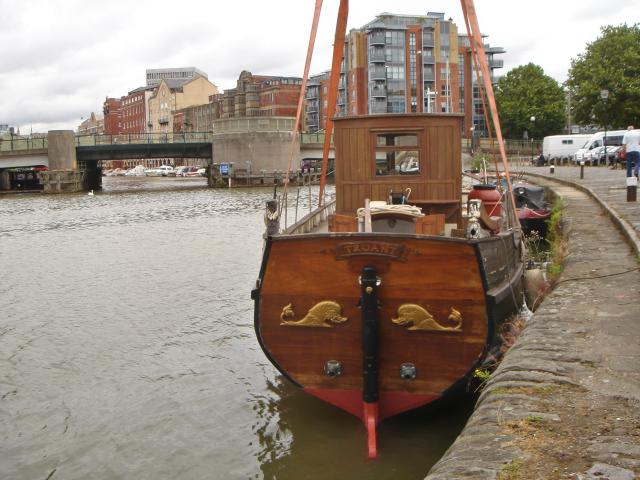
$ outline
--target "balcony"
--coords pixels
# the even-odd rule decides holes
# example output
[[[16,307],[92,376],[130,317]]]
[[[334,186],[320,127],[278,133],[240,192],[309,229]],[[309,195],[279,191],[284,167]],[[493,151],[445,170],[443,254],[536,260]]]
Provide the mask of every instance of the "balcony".
[[[375,49],[369,51],[369,62],[378,63],[382,63],[386,62],[386,57],[384,49]]]
[[[435,80],[435,73],[436,72],[423,70],[423,81],[426,82],[434,82]]]
[[[375,86],[371,86],[369,89],[369,96],[372,98],[386,98],[387,94],[386,89],[386,87],[381,85],[377,85]]]
[[[386,68],[378,66],[375,66],[369,69],[369,75],[370,79],[375,80],[386,80]]]
[[[489,67],[492,68],[503,68],[504,66],[504,60],[502,59],[491,59],[489,62]]]
[[[434,35],[433,33],[423,33],[423,40],[422,38],[423,43],[423,47],[433,47],[435,46]]]
[[[169,121],[168,117],[162,117],[158,119],[159,124],[164,125],[169,123]]]
[[[384,45],[385,43],[385,33],[376,31],[369,34],[369,39],[370,45]]]
[[[313,100],[318,98],[318,92],[316,88],[307,90],[307,92],[305,98],[309,100]]]
[[[369,105],[370,109],[370,114],[376,114],[387,113],[387,106],[386,102],[376,102]]]
[[[425,64],[435,64],[435,57],[432,55],[425,55],[423,52],[422,59],[422,63]]]
[[[346,95],[342,94],[340,94],[339,96],[338,94],[337,103],[339,105],[345,105],[346,103]]]

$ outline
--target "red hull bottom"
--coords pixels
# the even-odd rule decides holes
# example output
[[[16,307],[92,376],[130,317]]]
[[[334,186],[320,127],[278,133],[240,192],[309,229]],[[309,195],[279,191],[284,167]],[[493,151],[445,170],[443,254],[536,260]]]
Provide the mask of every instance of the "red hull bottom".
[[[380,392],[378,402],[372,403],[363,402],[361,390],[346,390],[305,388],[304,391],[318,398],[342,409],[362,420],[367,430],[368,440],[368,454],[369,458],[377,457],[376,436],[376,424],[383,419],[429,404],[440,397],[437,395],[425,395],[402,392]]]

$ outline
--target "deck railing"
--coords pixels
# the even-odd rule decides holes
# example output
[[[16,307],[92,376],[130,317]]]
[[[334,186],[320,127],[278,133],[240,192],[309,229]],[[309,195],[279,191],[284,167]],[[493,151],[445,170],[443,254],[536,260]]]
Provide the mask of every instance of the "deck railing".
[[[284,230],[283,233],[290,234],[299,234],[308,233],[312,231],[322,223],[328,220],[329,215],[335,213],[335,207],[336,205],[335,198],[322,207],[315,210],[305,216],[294,224]]]

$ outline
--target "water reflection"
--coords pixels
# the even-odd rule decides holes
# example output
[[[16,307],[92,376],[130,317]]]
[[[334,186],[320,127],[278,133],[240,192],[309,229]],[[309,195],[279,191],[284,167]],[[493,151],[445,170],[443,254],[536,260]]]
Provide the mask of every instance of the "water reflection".
[[[448,403],[419,409],[383,421],[378,428],[378,457],[374,460],[367,459],[365,428],[359,419],[302,392],[280,376],[271,386],[277,394],[277,400],[271,405],[273,421],[257,434],[263,447],[260,455],[263,478],[284,480],[295,479],[323,480],[330,478],[403,479],[422,479],[430,468],[443,454],[459,433],[471,412],[475,397],[464,395]]]

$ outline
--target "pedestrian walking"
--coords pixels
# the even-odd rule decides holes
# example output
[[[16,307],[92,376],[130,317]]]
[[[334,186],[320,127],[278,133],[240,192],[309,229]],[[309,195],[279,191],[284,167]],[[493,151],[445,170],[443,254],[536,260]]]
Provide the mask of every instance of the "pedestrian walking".
[[[627,177],[632,177],[632,163],[634,170],[633,175],[638,177],[640,162],[640,130],[636,130],[633,126],[628,126],[627,131],[624,135],[622,140],[626,163]]]

